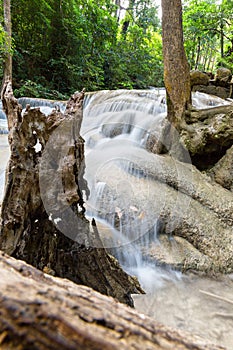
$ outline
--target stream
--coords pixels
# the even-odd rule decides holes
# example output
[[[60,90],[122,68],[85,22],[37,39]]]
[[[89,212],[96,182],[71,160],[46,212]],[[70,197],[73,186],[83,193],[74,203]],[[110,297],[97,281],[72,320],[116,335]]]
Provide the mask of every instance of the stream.
[[[156,250],[160,243],[157,236],[159,223],[158,218],[162,207],[166,206],[166,197],[170,193],[157,193],[154,179],[147,172],[148,164],[156,162],[158,169],[161,166],[157,160],[157,156],[147,150],[149,137],[152,132],[155,139],[159,138],[163,121],[166,114],[165,93],[164,88],[144,91],[133,90],[103,91],[87,94],[84,103],[84,113],[81,134],[85,140],[86,164],[85,177],[88,182],[91,195],[86,201],[86,213],[88,218],[95,217],[100,235],[104,245],[112,254],[116,256],[123,268],[129,273],[137,276],[146,294],[133,296],[136,309],[141,313],[146,314],[160,322],[172,327],[188,331],[213,343],[224,346],[228,349],[233,349],[233,300],[232,296],[233,280],[233,275],[221,276],[215,279],[193,274],[183,274],[169,266],[162,266],[148,256],[147,252],[152,242]],[[0,139],[0,203],[3,197],[4,174],[9,154],[7,135],[1,134]],[[194,93],[193,98],[193,105],[197,108],[208,108],[229,103],[216,97],[211,97],[201,93]],[[27,98],[22,104],[29,103],[33,106],[42,105],[42,111],[48,113],[53,106],[49,102],[43,101],[39,103]],[[0,115],[0,132],[4,133],[6,129],[6,122],[3,115]],[[182,210],[188,210],[188,203],[183,203]],[[177,194],[176,209],[179,202],[179,194]]]

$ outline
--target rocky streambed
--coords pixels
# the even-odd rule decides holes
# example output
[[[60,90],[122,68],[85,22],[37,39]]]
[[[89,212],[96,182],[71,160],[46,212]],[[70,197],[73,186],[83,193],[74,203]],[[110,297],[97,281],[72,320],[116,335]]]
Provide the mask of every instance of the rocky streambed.
[[[188,330],[205,338],[231,349],[233,338],[232,333],[233,307],[231,293],[233,285],[232,279],[233,265],[233,237],[232,148],[233,141],[232,108],[231,102],[197,92],[193,95],[194,107],[187,116],[186,125],[181,134],[181,141],[186,150],[185,161],[177,160],[175,155],[158,155],[156,144],[160,138],[165,112],[163,91],[125,92],[101,92],[93,95],[87,100],[84,112],[83,133],[86,143],[86,175],[91,191],[91,197],[88,202],[87,207],[90,215],[95,215],[100,221],[97,225],[105,245],[121,262],[128,272],[137,275],[147,293],[145,296],[135,296],[136,308],[162,322]]]

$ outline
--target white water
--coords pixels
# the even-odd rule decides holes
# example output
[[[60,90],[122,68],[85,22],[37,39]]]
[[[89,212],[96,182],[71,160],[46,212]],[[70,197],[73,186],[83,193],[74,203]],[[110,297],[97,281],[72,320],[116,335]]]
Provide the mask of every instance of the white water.
[[[86,97],[84,108],[84,114],[81,133],[86,141],[86,170],[85,175],[92,195],[87,202],[87,212],[89,216],[97,218],[97,225],[101,219],[101,225],[99,229],[104,245],[108,248],[118,248],[112,250],[124,268],[138,277],[143,287],[148,291],[161,286],[163,279],[179,280],[180,274],[169,269],[162,269],[156,266],[156,262],[151,262],[142,251],[149,251],[150,243],[159,244],[157,237],[157,220],[162,207],[166,206],[166,192],[158,194],[154,179],[149,178],[146,170],[147,164],[156,163],[157,167],[161,166],[158,161],[158,157],[147,151],[146,144],[150,131],[158,140],[161,132],[161,125],[166,114],[165,95],[165,89],[156,89],[145,91],[138,90],[101,91]],[[221,99],[201,93],[193,93],[193,105],[197,108],[208,108],[224,104],[230,104]],[[185,203],[179,203],[183,211],[188,209]],[[174,168],[176,173],[176,165],[174,160]],[[136,165],[140,163],[140,168]]]
[[[0,134],[4,134],[7,133],[7,122],[5,114],[2,109],[2,103],[0,100]]]
[[[84,115],[81,132],[86,141],[86,170],[85,175],[90,188],[91,196],[87,203],[88,215],[97,219],[97,223],[101,219],[100,233],[106,248],[118,248],[113,251],[120,262],[128,272],[137,275],[144,288],[151,289],[152,285],[161,284],[164,272],[144,259],[140,247],[149,245],[149,231],[150,233],[150,240],[157,241],[156,225],[157,221],[156,215],[152,220],[142,205],[139,209],[137,203],[139,192],[144,198],[145,205],[149,196],[149,182],[145,174],[134,168],[135,155],[144,160],[151,156],[144,148],[148,135],[149,126],[156,128],[159,134],[161,121],[165,118],[166,110],[164,95],[156,91],[118,91],[110,92],[106,91],[97,93],[86,98],[84,109]],[[108,193],[108,187],[111,183],[115,199]],[[136,242],[140,238],[140,245]],[[125,174],[124,179],[121,174]]]
[[[8,144],[7,135],[0,135],[0,205],[3,198],[4,191],[5,177],[5,171],[9,157],[9,148]]]
[[[153,154],[148,153],[145,147],[147,138],[151,129],[158,138],[161,130],[161,124],[166,114],[164,91],[154,90],[150,91],[130,91],[100,92],[86,98],[82,128],[82,135],[86,141],[86,170],[85,174],[91,191],[91,196],[87,204],[87,211],[90,216],[96,217],[98,229],[106,247],[116,247],[115,253],[124,268],[130,273],[137,277],[148,294],[134,297],[136,308],[141,312],[149,315],[157,320],[173,327],[189,331],[198,336],[202,336],[206,341],[224,346],[228,349],[233,349],[233,306],[204,293],[216,294],[231,300],[233,282],[230,276],[217,280],[188,275],[184,276],[174,270],[157,266],[155,262],[149,261],[144,253],[151,242],[158,245],[157,234],[157,219],[159,212],[150,210],[154,205],[152,199],[157,202],[158,208],[167,203],[163,201],[167,193],[156,194],[153,190],[153,180],[149,178],[146,171],[138,170],[135,164],[144,162],[145,166],[150,162],[156,161]],[[213,107],[229,103],[218,98],[195,92],[193,96],[193,103],[195,107],[201,109]]]
[[[164,90],[151,90],[149,91],[106,91],[88,95],[85,101],[82,134],[86,141],[86,170],[85,174],[91,191],[91,196],[87,203],[87,213],[97,219],[97,225],[106,248],[113,248],[122,265],[132,274],[137,275],[147,294],[143,296],[134,296],[135,304],[137,309],[168,325],[190,331],[214,343],[226,346],[229,350],[233,348],[233,306],[228,303],[202,293],[203,290],[214,294],[221,295],[227,299],[231,299],[233,283],[231,277],[224,277],[220,280],[212,280],[195,276],[184,276],[170,269],[157,266],[155,262],[149,261],[141,249],[145,252],[151,241],[158,245],[157,234],[157,219],[160,207],[167,204],[163,201],[166,193],[155,193],[153,184],[154,180],[149,177],[147,172],[134,166],[137,162],[147,164],[155,160],[154,155],[147,152],[145,147],[150,129],[158,138],[161,130],[161,123],[166,113]],[[206,108],[223,104],[223,100],[196,92],[193,96],[195,108]],[[3,172],[5,168],[9,152],[7,147],[6,134],[0,137],[0,189],[2,189],[4,178]],[[157,203],[158,211],[151,212],[152,201]]]

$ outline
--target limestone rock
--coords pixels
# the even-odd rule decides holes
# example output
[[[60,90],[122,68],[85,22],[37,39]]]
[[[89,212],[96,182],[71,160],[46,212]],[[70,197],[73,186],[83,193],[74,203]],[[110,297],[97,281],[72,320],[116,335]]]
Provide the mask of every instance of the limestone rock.
[[[195,85],[202,85],[207,86],[209,83],[210,78],[209,77],[207,74],[197,70],[192,71],[190,73],[191,87],[193,87]]]
[[[232,75],[231,71],[229,69],[222,67],[217,69],[215,78],[217,82],[222,83],[220,82],[229,83],[231,81]]]
[[[192,91],[198,91],[203,92],[209,94],[215,95],[219,97],[224,99],[228,98],[232,96],[232,84],[231,80],[232,76],[231,71],[226,68],[222,67],[217,70],[215,77],[213,78],[215,79],[210,80],[208,74],[202,72],[196,71],[192,71],[190,74],[191,77],[191,81]]]
[[[227,149],[231,147],[233,143],[233,116],[232,105],[228,106],[225,106],[193,112],[188,116],[186,120],[188,124],[181,132],[181,141],[190,153],[192,160],[196,166],[203,170],[212,166],[219,160],[220,160],[225,153]]]
[[[215,181],[225,188],[233,192],[233,146],[229,149],[228,149],[226,153],[214,167],[210,169],[208,173],[213,179]]]
[[[193,92],[197,91],[202,92],[208,94],[217,96],[223,99],[225,99],[229,97],[230,95],[230,88],[218,86],[210,85],[204,86],[206,85],[194,85],[192,89]]]
[[[122,213],[121,226],[123,231],[130,219],[131,231],[128,237],[130,241],[142,240],[142,243],[150,239],[150,235],[153,234],[155,221],[159,217],[158,238],[166,235],[171,238],[180,237],[179,243],[180,249],[175,256],[171,257],[168,250],[167,255],[158,247],[160,254],[160,263],[172,264],[182,270],[193,269],[210,273],[222,272],[227,273],[233,272],[233,198],[232,193],[214,182],[207,176],[203,174],[190,164],[184,164],[168,156],[164,156],[151,154],[145,163],[139,160],[136,154],[133,161],[131,154],[131,168],[134,168],[134,173],[129,174],[122,169],[113,166],[108,174],[99,172],[98,176],[106,183],[101,205],[98,209],[99,216],[107,220],[110,213],[116,208],[120,208]],[[119,178],[127,183],[128,187],[132,182],[133,186],[132,191],[127,191],[125,197],[120,196],[116,189]],[[130,205],[136,205],[138,214],[130,213]],[[150,256],[150,249],[147,248],[145,254]],[[140,179],[136,177],[140,172]],[[148,181],[143,182],[146,176]],[[184,244],[185,239],[189,244]]]

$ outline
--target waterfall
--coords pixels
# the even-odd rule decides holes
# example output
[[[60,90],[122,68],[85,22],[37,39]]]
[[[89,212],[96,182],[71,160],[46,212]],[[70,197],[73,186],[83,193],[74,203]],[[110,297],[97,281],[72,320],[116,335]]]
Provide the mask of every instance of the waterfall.
[[[24,113],[26,106],[29,105],[33,108],[40,108],[41,112],[45,114],[45,115],[49,115],[51,113],[52,109],[57,108],[64,112],[66,104],[64,101],[57,101],[42,99],[36,98],[22,97],[18,99],[18,101],[22,106],[23,110],[23,114]],[[2,102],[0,102],[0,134],[7,134],[8,132],[8,128],[7,123],[6,116],[2,109]]]
[[[153,160],[153,155],[146,150],[146,142],[151,129],[159,136],[161,129],[161,124],[166,114],[165,90],[136,91],[119,90],[117,91],[102,91],[87,95],[84,102],[84,113],[81,134],[86,142],[86,168],[85,177],[90,188],[91,196],[87,202],[87,214],[91,217],[95,217],[101,238],[106,248],[117,257],[120,263],[128,272],[137,276],[145,289],[160,285],[164,277],[168,277],[169,272],[165,272],[152,262],[146,252],[151,242],[158,243],[157,234],[157,215],[148,211],[148,204],[151,200],[151,193],[150,188],[152,183],[143,167],[137,167],[138,160],[145,162]]]
[[[228,336],[232,330],[232,316],[229,312],[229,303],[225,302],[232,299],[232,275],[224,277],[212,279],[195,275],[182,275],[166,267],[159,266],[149,255],[152,244],[154,249],[160,249],[163,244],[158,239],[158,229],[161,224],[158,219],[161,209],[166,206],[166,188],[160,192],[156,184],[156,176],[153,176],[151,169],[156,169],[158,174],[163,171],[163,163],[159,161],[164,156],[157,156],[147,151],[148,139],[153,132],[153,141],[158,138],[161,131],[161,124],[166,114],[165,92],[162,88],[145,91],[103,91],[86,94],[84,102],[84,112],[81,133],[85,139],[86,167],[85,174],[91,193],[90,198],[86,202],[86,212],[90,218],[95,217],[98,229],[104,245],[108,250],[118,258],[123,268],[131,274],[137,276],[147,294],[140,296],[134,296],[135,306],[137,310],[154,318],[159,322],[169,325],[173,328],[181,328],[230,349],[233,348],[232,338]],[[230,103],[217,97],[197,92],[193,95],[193,105],[198,109],[210,108]],[[4,173],[9,153],[9,148],[7,144],[7,135],[0,135],[0,203],[3,195]],[[55,107],[51,101],[36,99],[25,99],[20,101],[25,109],[27,103],[34,107]],[[0,109],[0,134],[2,125],[7,131],[7,125],[5,116]],[[224,296],[216,302],[216,298],[211,298],[199,291],[205,291]],[[172,177],[174,180],[177,174],[176,163],[171,161]],[[188,210],[189,206],[178,199],[178,204],[183,206],[182,211]],[[176,244],[171,240],[172,249],[177,250]],[[61,110],[65,107],[62,103]]]
[[[51,109],[58,108],[62,111],[64,111],[66,103],[63,101],[59,101],[43,99],[35,98],[24,97],[20,97],[18,100],[18,101],[22,106],[24,110],[28,104],[32,107],[31,108],[39,107],[43,109],[43,107],[49,107],[51,112]]]
[[[7,123],[6,116],[2,109],[2,103],[0,100],[0,134],[6,134],[8,132],[7,129]]]
[[[161,210],[166,204],[166,192],[157,194],[157,188],[149,170],[152,164],[156,164],[158,173],[162,169],[157,156],[149,152],[147,143],[149,135],[153,133],[153,140],[159,139],[162,128],[162,123],[166,115],[166,101],[164,89],[153,89],[151,90],[131,90],[103,91],[87,94],[84,103],[84,112],[81,133],[86,142],[86,169],[85,176],[87,180],[91,195],[87,203],[87,214],[91,217],[95,217],[103,243],[110,252],[117,257],[120,263],[129,273],[134,274],[138,277],[142,285],[147,291],[160,286],[164,279],[176,278],[177,274],[169,268],[164,269],[151,260],[149,252],[152,244],[155,248],[160,244],[157,237],[158,225],[158,220]],[[230,103],[216,97],[197,92],[193,94],[193,105],[198,109],[208,108]],[[186,207],[184,202],[182,209],[185,213]],[[174,168],[176,173],[176,167],[174,162]]]
[[[156,142],[160,136],[162,128],[162,123],[166,115],[166,98],[164,89],[153,89],[149,90],[130,90],[102,91],[86,94],[84,102],[82,127],[81,134],[85,140],[86,164],[85,177],[88,182],[91,195],[86,202],[87,215],[96,219],[101,238],[105,247],[116,256],[123,267],[130,273],[136,274],[146,290],[161,284],[164,278],[173,278],[174,274],[169,269],[165,271],[152,260],[149,253],[152,244],[155,248],[160,244],[157,236],[158,230],[158,219],[162,208],[166,206],[166,187],[162,193],[158,193],[155,183],[156,179],[151,176],[150,168],[155,165],[157,172],[162,171],[163,165],[156,156],[148,151],[148,139],[153,135],[152,140]],[[44,114],[49,114],[53,108],[65,109],[65,103],[60,101],[52,101],[30,98],[20,98],[19,101],[24,109],[28,103],[32,108],[39,107]],[[227,103],[217,97],[213,97],[200,93],[193,93],[193,103],[196,108],[207,108]],[[0,133],[3,123],[7,131],[5,115],[0,113]],[[176,176],[176,167],[174,162],[174,172]],[[183,203],[183,212],[187,209]]]

